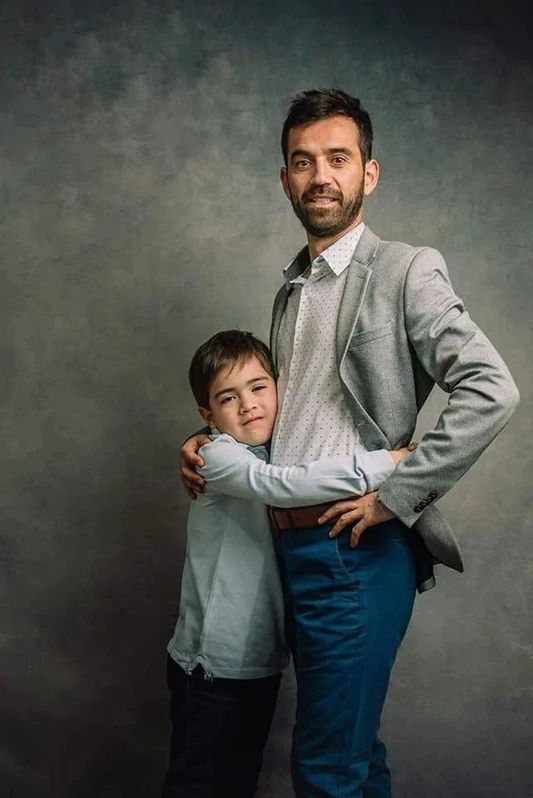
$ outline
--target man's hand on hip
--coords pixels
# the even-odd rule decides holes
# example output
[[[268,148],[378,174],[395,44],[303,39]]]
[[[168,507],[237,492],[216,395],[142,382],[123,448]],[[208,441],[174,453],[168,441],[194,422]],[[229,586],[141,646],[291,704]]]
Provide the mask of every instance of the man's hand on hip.
[[[377,490],[355,499],[343,500],[332,505],[317,521],[322,524],[338,519],[329,534],[332,539],[347,527],[357,521],[351,532],[350,545],[356,547],[363,532],[368,528],[396,517],[379,499]]]
[[[204,461],[198,454],[198,450],[210,440],[208,436],[203,434],[196,434],[187,440],[182,447],[180,453],[180,473],[183,485],[186,492],[190,499],[195,500],[199,494],[203,491],[205,480],[197,474],[195,469],[204,465]]]
[[[396,517],[386,506],[382,504],[378,496],[378,492],[374,491],[363,496],[338,502],[332,505],[318,520],[321,525],[336,519],[337,520],[329,535],[333,539],[344,529],[352,523],[357,522],[351,533],[350,546],[356,547],[362,534],[367,528],[392,519]],[[413,441],[409,445],[390,452],[396,466],[418,447],[418,443]]]

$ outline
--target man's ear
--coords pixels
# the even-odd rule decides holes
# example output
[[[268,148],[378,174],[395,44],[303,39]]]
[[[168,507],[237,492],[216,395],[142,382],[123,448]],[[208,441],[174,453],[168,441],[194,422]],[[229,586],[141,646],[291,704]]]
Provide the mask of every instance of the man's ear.
[[[198,411],[208,426],[212,426],[212,415],[211,411],[207,408],[205,408],[198,406]]]
[[[380,170],[379,163],[374,159],[367,161],[364,168],[364,195],[368,196],[372,194],[378,183]]]
[[[282,166],[280,170],[280,180],[285,194],[289,200],[291,199],[290,188],[289,190],[287,171],[287,166]]]

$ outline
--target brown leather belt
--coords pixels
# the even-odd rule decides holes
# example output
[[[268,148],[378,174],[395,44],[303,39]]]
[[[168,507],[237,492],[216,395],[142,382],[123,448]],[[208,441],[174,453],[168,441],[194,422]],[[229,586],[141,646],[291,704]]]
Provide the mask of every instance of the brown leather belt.
[[[269,507],[269,512],[271,519],[279,531],[284,531],[288,529],[299,529],[319,527],[318,519],[326,510],[332,506],[333,502],[304,507],[286,508]]]

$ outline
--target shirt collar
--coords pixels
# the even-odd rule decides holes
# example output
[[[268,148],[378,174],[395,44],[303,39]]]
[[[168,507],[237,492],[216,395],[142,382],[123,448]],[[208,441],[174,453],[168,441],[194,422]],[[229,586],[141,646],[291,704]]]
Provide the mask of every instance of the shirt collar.
[[[318,279],[328,273],[338,276],[350,265],[355,249],[363,232],[365,226],[362,221],[358,226],[349,231],[316,257],[311,264],[311,278]],[[301,276],[309,266],[309,255],[307,247],[298,254],[296,258],[283,269],[283,275],[288,287],[292,283],[305,283],[307,279]]]
[[[221,433],[219,429],[214,426],[210,426],[210,439],[215,440],[222,435],[232,438],[237,444],[245,446],[250,451],[258,458],[268,463],[270,459],[270,442],[262,445],[251,445],[243,444],[227,433]]]

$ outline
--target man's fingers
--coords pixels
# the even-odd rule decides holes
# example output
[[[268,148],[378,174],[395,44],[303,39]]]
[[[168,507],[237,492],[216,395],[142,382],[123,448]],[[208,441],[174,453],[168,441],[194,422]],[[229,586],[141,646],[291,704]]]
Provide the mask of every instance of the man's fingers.
[[[199,481],[203,484],[205,481],[202,476],[197,473],[196,468],[183,463],[180,469],[182,477],[184,481],[191,481],[195,482]]]
[[[350,540],[350,545],[352,548],[357,546],[360,538],[364,531],[366,531],[367,525],[363,518],[352,530]]]
[[[190,488],[196,491],[201,492],[205,484],[205,480],[200,476],[194,472],[188,472],[183,474],[183,483],[186,488]]]
[[[203,492],[205,481],[201,476],[197,474],[195,470],[183,465],[181,466],[181,477],[182,483],[187,494],[193,501],[197,496],[197,495]]]
[[[339,515],[348,511],[356,510],[358,507],[357,500],[347,500],[345,501],[336,503],[327,509],[318,519],[318,523],[322,525],[327,523],[338,517]]]
[[[342,531],[348,526],[361,518],[362,512],[361,510],[354,510],[342,514],[337,520],[334,526],[328,534],[330,538],[335,538]]]
[[[201,433],[200,433],[188,439],[181,448],[181,459],[182,469],[185,469],[187,466],[191,468],[198,467],[202,467],[204,463],[203,459],[198,454],[199,449],[204,445],[210,441],[209,437]]]
[[[202,493],[203,493],[205,482],[202,478],[195,475],[193,479],[182,479],[183,486],[186,492],[190,499],[194,500]]]
[[[204,465],[204,461],[200,455],[193,451],[182,450],[181,455],[181,468],[184,473],[193,469],[197,467],[201,467]]]
[[[180,467],[180,472],[181,480],[188,497],[192,500],[195,500],[199,494],[203,492],[205,481],[201,476],[197,474],[196,468],[200,468],[204,465],[204,461],[198,453],[199,448],[205,443],[209,441],[208,437],[204,435],[197,435],[187,441],[181,448]]]

